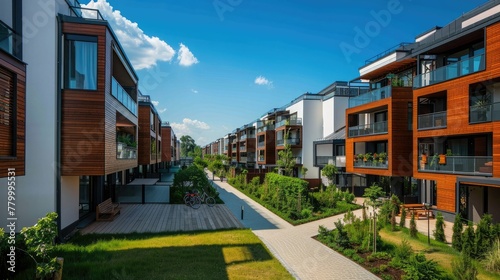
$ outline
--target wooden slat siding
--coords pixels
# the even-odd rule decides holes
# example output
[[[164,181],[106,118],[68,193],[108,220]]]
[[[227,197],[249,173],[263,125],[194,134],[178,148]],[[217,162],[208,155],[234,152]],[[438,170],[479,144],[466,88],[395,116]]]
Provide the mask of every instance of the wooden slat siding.
[[[165,162],[171,162],[172,160],[171,154],[172,152],[171,141],[172,143],[171,134],[171,128],[169,127],[163,127],[162,130],[162,161]]]
[[[17,139],[16,144],[16,158],[10,158],[0,159],[0,178],[8,176],[8,168],[15,168],[15,176],[22,176],[26,174],[25,169],[25,127],[26,105],[26,65],[18,61],[6,54],[0,51],[0,67],[2,67],[13,73],[17,77],[17,82],[14,86],[16,87],[16,106],[17,114],[15,117],[17,122],[16,135]]]
[[[63,33],[70,34],[98,36],[98,54],[97,91],[63,90],[62,97],[62,176],[103,175],[138,166],[136,160],[116,160],[116,112],[118,111],[133,123],[137,124],[137,118],[115,99],[111,95],[112,51],[111,47],[112,37],[106,26],[100,25],[69,23],[63,23]]]
[[[286,130],[290,129],[290,131],[295,130],[296,130],[300,131],[299,138],[300,140],[298,145],[291,145],[291,148],[302,148],[303,134],[303,132],[302,125],[285,125],[275,130],[276,136],[278,132],[279,131],[283,131],[284,129],[286,134]],[[281,150],[285,149],[285,148],[284,144],[283,146],[276,146],[276,150]],[[274,138],[277,139],[277,137]]]
[[[346,110],[346,121],[349,115],[358,114],[363,112],[387,109],[388,134],[384,134],[355,137],[346,138],[346,170],[349,172],[383,176],[412,176],[413,171],[412,164],[412,131],[408,130],[407,109],[408,102],[412,102],[412,88],[398,87],[393,87],[391,97]],[[366,168],[354,168],[354,143],[371,142],[375,141],[387,141],[388,145],[388,169]]]
[[[415,152],[413,155],[413,162],[418,162],[418,139],[428,137],[441,137],[463,135],[480,134],[493,133],[493,177],[500,177],[500,122],[492,122],[477,124],[469,124],[469,85],[483,82],[488,83],[500,77],[500,29],[500,24],[498,23],[486,28],[485,48],[486,52],[486,70],[456,79],[414,90],[413,105],[413,122],[414,134],[413,149]],[[417,131],[418,98],[442,91],[447,91],[447,127],[442,129],[437,129],[421,131]],[[438,202],[437,209],[456,212],[456,179],[457,175],[447,174],[439,174],[422,172],[418,172],[418,166],[414,163],[413,170],[415,178],[420,179],[433,180],[437,182],[438,187],[437,200]]]
[[[265,138],[265,144],[264,148],[265,152],[265,161],[263,162],[259,162],[259,164],[275,164],[276,162],[277,154],[276,150],[275,131],[273,130],[268,130],[264,132]]]
[[[139,113],[138,120],[139,124],[138,135],[138,164],[143,165],[148,165],[152,163],[151,158],[151,136],[150,119],[150,115],[151,109],[149,104],[145,105],[139,105]]]

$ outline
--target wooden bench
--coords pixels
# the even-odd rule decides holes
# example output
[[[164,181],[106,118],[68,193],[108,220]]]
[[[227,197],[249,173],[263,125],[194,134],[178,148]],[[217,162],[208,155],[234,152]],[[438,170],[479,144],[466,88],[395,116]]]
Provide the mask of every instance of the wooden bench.
[[[417,219],[423,218],[427,219],[427,217],[432,218],[434,218],[434,215],[432,210],[427,210],[424,209],[420,210],[415,210],[415,215]]]
[[[120,214],[120,210],[121,208],[118,203],[113,203],[110,197],[104,201],[97,205],[96,210],[96,221],[109,221],[114,220],[115,216],[119,214]]]

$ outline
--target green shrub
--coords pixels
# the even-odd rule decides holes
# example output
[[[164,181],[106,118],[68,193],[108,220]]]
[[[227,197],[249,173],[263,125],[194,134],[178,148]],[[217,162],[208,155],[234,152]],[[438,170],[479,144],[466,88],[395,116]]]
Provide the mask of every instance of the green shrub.
[[[500,272],[500,240],[498,239],[497,239],[490,250],[486,252],[483,262],[485,269],[491,272],[498,273]]]
[[[436,241],[445,242],[446,242],[446,239],[444,229],[445,226],[443,217],[441,213],[439,211],[436,216],[436,222],[435,227],[437,228],[433,231],[433,235]]]
[[[397,267],[404,267],[404,265],[408,260],[410,257],[414,255],[414,251],[410,244],[408,240],[404,239],[403,239],[400,245],[395,248],[394,252],[394,256],[392,260],[391,259],[391,264],[392,264]]]
[[[452,243],[452,247],[458,251],[461,251],[463,247],[462,235],[463,229],[463,225],[461,215],[459,212],[455,217],[453,228]]]
[[[312,213],[312,210],[308,208],[304,208],[306,209],[302,209],[301,214],[301,218],[306,219],[310,217],[311,217]]]
[[[367,261],[371,261],[370,262],[378,260],[388,260],[392,259],[392,256],[387,252],[383,251],[381,252],[377,252],[372,254],[367,257]]]
[[[415,215],[414,212],[412,212],[410,221],[410,225],[409,232],[411,237],[413,238],[417,238],[417,235],[418,231],[416,225],[415,219]]]
[[[486,253],[492,247],[494,240],[492,236],[492,216],[489,214],[484,214],[478,224],[475,233],[475,253],[478,258],[483,258]]]
[[[469,222],[468,226],[465,230],[463,236],[463,245],[462,252],[468,256],[469,257],[474,257],[475,255],[475,234],[472,222]]]
[[[452,263],[452,272],[456,279],[463,280],[473,280],[477,279],[478,272],[477,267],[477,266],[470,256],[469,256],[463,252],[462,252],[458,258],[453,260]]]
[[[335,243],[336,241],[337,245],[343,248],[351,248],[351,246],[347,231],[346,231],[342,222],[342,221],[338,220],[340,221],[335,222],[336,230]]]
[[[343,254],[347,257],[352,259],[352,257],[356,254],[356,250],[351,248],[347,248],[343,250]]]
[[[365,261],[365,259],[361,257],[361,256],[356,253],[357,254],[353,254],[351,258],[354,261],[360,264],[363,264]]]
[[[406,208],[404,207],[402,207],[401,212],[401,217],[399,225],[401,229],[402,228],[406,227]]]
[[[405,263],[403,270],[406,272],[402,279],[410,279],[419,280],[417,279],[435,280],[442,279],[442,272],[439,268],[437,262],[431,260],[427,260],[423,254],[413,254]]]

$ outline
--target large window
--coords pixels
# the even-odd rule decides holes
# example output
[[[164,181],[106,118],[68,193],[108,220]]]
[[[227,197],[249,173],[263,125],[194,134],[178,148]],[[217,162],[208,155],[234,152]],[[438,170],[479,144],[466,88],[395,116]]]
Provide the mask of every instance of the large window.
[[[0,66],[0,157],[8,157],[15,156],[15,137],[16,113],[15,109],[16,99],[16,78],[14,74]]]
[[[97,90],[97,37],[74,35],[66,35],[65,48],[65,88],[68,89]]]

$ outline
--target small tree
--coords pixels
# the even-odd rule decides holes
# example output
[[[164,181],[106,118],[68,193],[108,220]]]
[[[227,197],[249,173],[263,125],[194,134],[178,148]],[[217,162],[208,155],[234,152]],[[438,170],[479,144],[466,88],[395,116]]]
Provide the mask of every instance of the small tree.
[[[494,239],[492,237],[492,216],[489,214],[484,214],[478,224],[475,235],[475,245],[476,251],[475,249],[476,256],[482,258],[491,247],[492,247]]]
[[[390,218],[392,232],[396,230],[396,216],[399,210],[399,207],[401,203],[399,199],[396,195],[393,194],[391,197],[390,203],[391,207],[391,216]]]
[[[278,170],[283,171],[283,175],[291,177],[293,174],[293,168],[295,167],[296,161],[292,151],[291,146],[292,145],[288,144],[286,139],[287,139],[289,134],[288,130],[285,134],[285,145],[285,149],[278,152],[278,159],[276,162]]]
[[[436,216],[436,222],[435,227],[437,228],[433,231],[433,235],[436,241],[445,242],[446,242],[446,239],[444,229],[446,225],[444,224],[444,220],[442,215],[439,211]]]
[[[469,222],[467,227],[464,232],[463,239],[463,244],[462,253],[468,256],[469,257],[475,257],[475,235],[474,231],[473,224],[472,222]]]
[[[399,225],[402,229],[403,228],[406,226],[406,208],[404,207],[402,207],[401,212],[401,217]]]
[[[415,218],[415,214],[416,213],[412,212],[410,221],[410,225],[409,232],[411,237],[413,238],[417,238],[417,235],[418,231],[416,225]]]
[[[302,177],[305,178],[306,178],[306,175],[308,171],[308,170],[309,169],[304,166],[303,165],[301,169]]]
[[[476,263],[471,259],[471,257],[466,254],[462,252],[458,258],[453,260],[452,263],[452,272],[456,279],[463,280],[476,280],[477,278],[478,272]]]
[[[462,251],[463,247],[463,238],[462,240],[463,225],[461,215],[459,212],[455,217],[453,228],[452,243],[452,247],[458,251]]]
[[[329,185],[332,185],[335,178],[335,176],[338,172],[337,168],[335,165],[331,164],[327,164],[322,170],[321,172],[323,176],[327,177]]]

